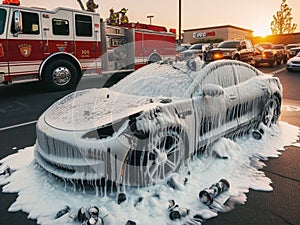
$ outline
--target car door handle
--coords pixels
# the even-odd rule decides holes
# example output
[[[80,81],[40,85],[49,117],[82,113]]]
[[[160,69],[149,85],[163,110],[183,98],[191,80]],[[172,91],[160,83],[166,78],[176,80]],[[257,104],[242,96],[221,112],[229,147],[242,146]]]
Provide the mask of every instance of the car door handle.
[[[237,98],[235,94],[230,94],[229,96],[231,100],[235,100]]]
[[[262,86],[261,84],[261,88],[264,90],[268,89],[267,88],[267,86],[263,84]]]

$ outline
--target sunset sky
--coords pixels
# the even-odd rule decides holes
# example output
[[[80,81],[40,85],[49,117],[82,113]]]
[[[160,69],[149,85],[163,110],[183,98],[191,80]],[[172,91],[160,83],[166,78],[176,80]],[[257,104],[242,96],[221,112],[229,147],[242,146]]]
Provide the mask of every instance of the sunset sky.
[[[250,0],[252,1],[240,0],[182,0],[182,29],[199,28],[222,25],[233,25],[253,30],[255,36],[260,35],[262,36],[271,34],[270,24],[273,19],[273,15],[280,9],[281,0]],[[107,18],[109,15],[109,9],[113,8],[117,11],[124,7],[128,9],[128,16],[131,22],[149,23],[148,15],[153,15],[152,23],[178,29],[178,10],[179,0],[101,0],[94,0],[101,7],[96,11],[100,13],[102,18]],[[77,0],[21,0],[21,5],[43,7],[50,9],[61,6],[80,9]],[[298,25],[296,32],[300,32],[300,0],[287,0],[287,3],[292,9],[293,22]],[[87,0],[81,0],[85,4]]]

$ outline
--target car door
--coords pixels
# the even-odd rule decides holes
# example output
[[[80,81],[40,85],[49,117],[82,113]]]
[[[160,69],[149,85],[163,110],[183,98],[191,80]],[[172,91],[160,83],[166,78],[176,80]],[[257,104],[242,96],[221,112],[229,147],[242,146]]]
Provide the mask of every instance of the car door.
[[[242,126],[255,122],[259,115],[261,115],[262,111],[269,96],[269,92],[268,85],[263,79],[258,79],[259,73],[254,67],[253,69],[244,65],[234,65],[234,69],[237,79],[238,83],[236,87],[239,94],[239,99],[238,112],[237,117],[239,125]]]
[[[17,8],[13,10],[10,19],[10,27],[7,35],[7,39],[8,57],[7,55],[10,71],[10,75],[12,75],[13,79],[17,79],[25,74],[36,74],[38,77],[38,70],[42,61],[43,57],[43,53],[41,50],[42,33],[41,29],[40,16],[40,12],[33,10],[26,9],[18,10]]]
[[[237,116],[237,107],[239,104],[239,96],[235,85],[236,81],[234,72],[231,64],[226,63],[222,66],[220,66],[210,71],[202,80],[199,84],[199,88],[193,98],[195,116],[197,123],[195,127],[195,132],[198,143],[197,148],[200,149],[221,137],[226,135],[235,130],[238,125]],[[203,90],[211,86],[217,88],[211,91],[216,93],[218,90],[224,93],[219,93],[211,95],[204,95]]]
[[[245,41],[241,41],[240,48],[240,57],[241,61],[248,62],[252,61],[254,58],[254,49],[252,45],[249,41],[243,40]]]

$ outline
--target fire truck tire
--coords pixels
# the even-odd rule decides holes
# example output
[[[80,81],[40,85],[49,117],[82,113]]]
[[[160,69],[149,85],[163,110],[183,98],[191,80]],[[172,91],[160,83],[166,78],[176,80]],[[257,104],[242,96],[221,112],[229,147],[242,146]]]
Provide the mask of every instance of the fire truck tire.
[[[43,73],[43,78],[45,83],[47,87],[52,88],[50,89],[58,91],[61,90],[67,90],[76,88],[77,83],[79,79],[79,73],[74,64],[67,60],[61,59],[50,62],[47,66],[46,64],[46,66]]]
[[[147,64],[149,64],[161,61],[162,59],[160,55],[156,54],[152,54],[149,59]]]

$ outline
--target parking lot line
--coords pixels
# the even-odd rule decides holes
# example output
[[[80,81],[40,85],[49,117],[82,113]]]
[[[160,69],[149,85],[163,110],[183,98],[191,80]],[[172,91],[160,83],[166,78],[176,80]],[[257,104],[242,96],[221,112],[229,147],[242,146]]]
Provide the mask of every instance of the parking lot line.
[[[286,68],[283,68],[279,69],[275,71],[271,72],[271,74],[275,74],[274,75],[278,73],[283,72],[285,69],[286,71]]]
[[[29,125],[34,124],[38,121],[36,120],[34,121],[32,121],[24,123],[14,125],[1,128],[0,127],[0,131],[3,131],[16,128]]]

